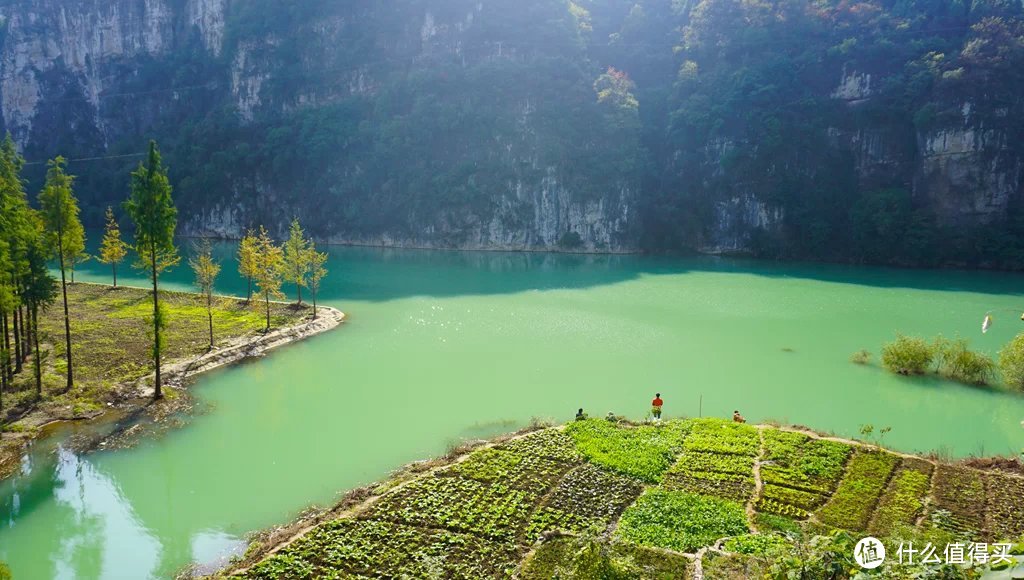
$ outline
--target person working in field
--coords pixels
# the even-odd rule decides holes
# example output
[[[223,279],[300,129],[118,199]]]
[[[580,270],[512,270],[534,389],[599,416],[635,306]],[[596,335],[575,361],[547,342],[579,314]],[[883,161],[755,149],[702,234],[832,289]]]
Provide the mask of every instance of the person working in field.
[[[575,415],[575,420],[580,421],[585,420],[587,417],[582,408],[580,408],[577,412],[576,417]]]
[[[740,414],[738,410],[735,410],[733,416],[733,421],[737,423],[746,423],[746,421],[744,417]]]
[[[662,413],[663,401],[661,398],[660,393],[656,393],[656,395],[652,402],[652,414],[655,421],[660,421],[661,415]]]

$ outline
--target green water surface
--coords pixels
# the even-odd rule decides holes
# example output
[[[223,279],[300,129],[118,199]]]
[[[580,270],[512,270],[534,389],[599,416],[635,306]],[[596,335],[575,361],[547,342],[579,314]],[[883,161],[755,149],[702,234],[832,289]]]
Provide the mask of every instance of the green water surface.
[[[39,444],[19,476],[0,485],[0,559],[9,562],[17,578],[166,578],[190,562],[215,563],[242,547],[245,533],[287,520],[309,503],[328,504],[342,491],[383,477],[403,463],[441,453],[450,442],[513,430],[535,417],[570,420],[579,406],[596,415],[612,412],[642,418],[655,391],[661,391],[667,415],[730,415],[735,408],[754,421],[772,419],[851,436],[865,423],[893,427],[885,443],[906,451],[937,450],[954,455],[1018,453],[1024,444],[1024,398],[930,379],[900,377],[848,362],[852,352],[864,348],[874,351],[897,332],[968,336],[977,347],[992,353],[1024,327],[1014,314],[998,314],[993,331],[981,336],[980,321],[988,309],[1024,308],[1024,277],[1010,274],[889,270],[816,265],[776,264],[718,259],[406,251],[332,248],[329,278],[321,300],[347,311],[350,320],[338,330],[276,352],[262,360],[216,372],[201,379],[194,390],[209,409],[188,426],[129,450],[76,455],[60,444],[63,434]],[[221,292],[245,292],[232,264],[226,264]],[[181,268],[167,276],[168,287],[189,288],[189,272]],[[78,279],[107,281],[103,266],[90,262]]]

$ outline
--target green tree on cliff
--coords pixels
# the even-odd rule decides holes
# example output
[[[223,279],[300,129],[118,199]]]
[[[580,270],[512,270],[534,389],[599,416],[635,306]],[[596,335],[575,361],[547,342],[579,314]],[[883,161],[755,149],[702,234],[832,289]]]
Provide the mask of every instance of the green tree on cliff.
[[[174,242],[177,212],[171,197],[172,189],[155,141],[151,141],[147,160],[138,167],[131,177],[131,194],[124,207],[135,224],[135,250],[138,256],[137,267],[148,272],[152,282],[153,312],[153,351],[155,374],[154,399],[162,398],[161,369],[161,331],[167,324],[159,302],[158,278],[161,272],[177,264],[180,260]]]

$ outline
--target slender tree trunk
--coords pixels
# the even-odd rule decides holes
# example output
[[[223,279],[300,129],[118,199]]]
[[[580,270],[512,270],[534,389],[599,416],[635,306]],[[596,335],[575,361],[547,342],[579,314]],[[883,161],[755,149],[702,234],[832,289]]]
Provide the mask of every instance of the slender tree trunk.
[[[5,389],[12,379],[9,373],[10,365],[9,354],[10,343],[9,345],[8,322],[6,313],[0,313],[0,327],[2,327],[3,336],[0,342],[0,353],[2,353],[2,357],[0,357],[0,379],[2,379],[2,385]]]
[[[214,346],[214,334],[213,330],[212,309],[212,292],[207,292],[207,300],[208,316],[209,328],[210,348],[212,349]]]
[[[253,278],[251,277],[247,277],[248,283],[248,290],[247,301],[246,299],[247,304],[251,302],[252,294]]]
[[[23,360],[27,362],[28,359],[31,352],[31,328],[30,311],[28,305],[25,305],[25,310],[21,313],[22,323],[22,337],[23,343],[22,352]]]
[[[74,384],[73,379],[72,346],[69,311],[67,293],[67,283],[65,277],[65,267],[62,238],[62,230],[58,227],[58,249],[59,263],[61,271],[61,282],[63,298],[64,318],[66,345],[67,376],[66,391],[72,390]]]
[[[12,311],[13,321],[14,347],[13,353],[15,364],[14,374],[20,374],[23,368],[22,349],[22,335],[20,305]]]
[[[301,284],[297,283],[296,283],[298,302],[297,304],[301,306],[302,304]]]
[[[270,313],[269,296],[269,292],[265,294],[266,314],[266,327],[265,332],[269,332],[270,328]]]
[[[317,317],[317,294],[315,291],[311,291],[313,304],[313,318],[316,319]]]
[[[34,361],[37,395],[38,398],[42,398],[41,356],[38,338],[38,305],[33,304],[31,308],[32,314],[32,325],[35,329],[32,334],[33,338],[34,352]]]
[[[158,297],[158,281],[155,252],[155,244],[151,244],[151,267],[153,291],[154,323],[154,351],[155,373],[155,384],[154,399],[158,399],[162,398],[160,355],[160,327],[162,320],[160,320]]]
[[[112,262],[113,283],[113,287],[117,289],[117,267],[116,263]]]

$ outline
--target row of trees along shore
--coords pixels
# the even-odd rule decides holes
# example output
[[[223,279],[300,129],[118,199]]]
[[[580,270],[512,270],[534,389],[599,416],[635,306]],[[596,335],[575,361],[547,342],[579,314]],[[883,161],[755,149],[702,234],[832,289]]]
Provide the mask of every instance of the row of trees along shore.
[[[0,359],[0,411],[3,407],[3,394],[31,361],[34,374],[37,400],[42,398],[42,353],[40,349],[38,315],[56,302],[59,288],[63,309],[66,374],[65,393],[74,387],[73,335],[67,291],[68,275],[73,285],[75,266],[87,260],[85,230],[79,218],[79,206],[73,191],[74,177],[66,172],[66,160],[61,156],[49,161],[45,183],[38,196],[38,208],[31,207],[20,175],[25,163],[9,134],[0,145]],[[156,143],[151,141],[146,158],[131,175],[129,195],[122,207],[134,225],[134,244],[125,243],[112,207],[107,208],[105,230],[97,259],[111,267],[113,285],[116,289],[118,268],[131,253],[135,254],[134,268],[146,273],[152,286],[154,399],[162,398],[161,353],[167,316],[159,295],[160,274],[181,262],[174,238],[177,220],[170,182]],[[313,318],[317,317],[316,298],[326,273],[327,254],[319,252],[295,219],[284,244],[277,245],[264,227],[246,233],[238,249],[239,272],[249,283],[247,302],[266,311],[266,332],[271,328],[271,300],[285,297],[280,288],[286,283],[295,285],[297,305],[302,305],[302,288],[309,288],[313,303]],[[205,299],[208,317],[210,348],[215,344],[213,319],[214,287],[221,270],[208,239],[198,241],[189,264]],[[49,263],[55,260],[60,272],[60,282],[50,273]],[[254,285],[260,301],[253,302]]]

